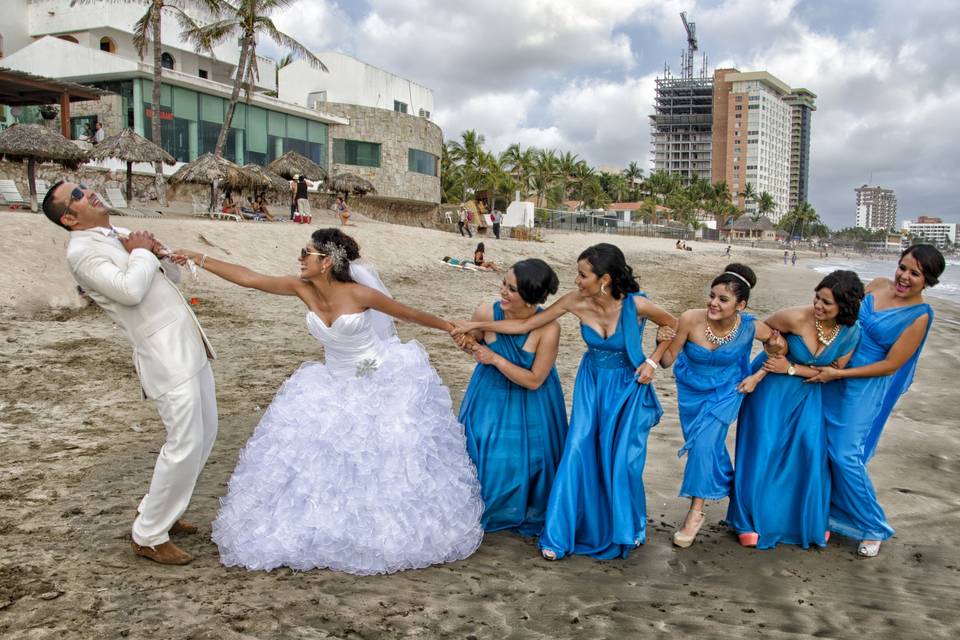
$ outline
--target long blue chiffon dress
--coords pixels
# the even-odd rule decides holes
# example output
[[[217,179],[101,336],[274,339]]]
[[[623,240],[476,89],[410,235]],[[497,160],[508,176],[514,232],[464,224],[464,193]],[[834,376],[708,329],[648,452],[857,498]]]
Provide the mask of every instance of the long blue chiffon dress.
[[[854,368],[881,361],[906,328],[922,315],[929,315],[927,333],[914,355],[892,375],[867,378],[847,378],[836,383],[843,393],[835,409],[828,412],[827,429],[830,464],[833,485],[830,508],[829,527],[831,531],[860,540],[885,540],[895,533],[887,522],[866,469],[866,465],[874,454],[880,435],[895,404],[911,385],[919,356],[933,322],[933,309],[925,303],[876,311],[872,294],[867,294],[861,305],[859,315],[863,336],[848,366]]]
[[[774,548],[778,543],[796,544],[808,548],[811,544],[825,546],[830,500],[830,483],[824,403],[831,403],[830,394],[840,394],[838,383],[805,383],[803,377],[769,373],[744,400],[739,417],[736,440],[734,484],[726,521],[738,533],[759,533],[758,549]],[[788,361],[809,366],[827,366],[853,349],[859,339],[859,327],[843,326],[831,344],[814,357],[800,335],[785,334],[789,348]],[[753,362],[753,372],[759,370],[767,356],[762,352]]]
[[[566,409],[559,377],[554,366],[538,390],[530,390],[512,382],[493,365],[477,364],[460,407],[459,420],[465,427],[468,453],[476,465],[485,507],[481,523],[487,532],[510,529],[527,536],[538,536],[542,531],[549,495],[563,449],[567,428]],[[536,353],[522,350],[528,335],[497,334],[496,340],[486,345],[493,351],[515,365],[527,369],[533,366]],[[504,314],[498,301],[492,305],[494,321],[504,320]]]
[[[685,442],[678,455],[688,455],[679,496],[718,500],[728,496],[733,481],[734,471],[725,441],[730,424],[736,420],[744,395],[737,391],[737,385],[750,374],[750,354],[755,333],[754,317],[742,312],[738,334],[729,342],[711,350],[687,339],[674,365],[674,372],[677,385],[679,418]]]
[[[646,541],[646,510],[643,477],[649,431],[660,421],[662,409],[652,384],[638,385],[634,372],[646,359],[642,349],[642,333],[645,320],[639,322],[634,300],[635,293],[625,296],[616,331],[605,339],[589,326],[581,324],[581,334],[587,346],[576,377],[570,425],[563,454],[549,499],[546,521],[539,547],[555,552],[558,558],[571,553],[591,556],[598,559],[626,558],[630,550]]]

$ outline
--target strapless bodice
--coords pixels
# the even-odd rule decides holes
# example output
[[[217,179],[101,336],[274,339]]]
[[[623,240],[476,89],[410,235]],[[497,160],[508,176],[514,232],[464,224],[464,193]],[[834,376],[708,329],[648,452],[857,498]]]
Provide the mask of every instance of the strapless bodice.
[[[324,346],[326,364],[334,373],[345,375],[364,375],[379,368],[386,350],[386,344],[376,333],[370,320],[368,311],[341,315],[328,327],[315,312],[309,311],[306,317],[308,331]]]

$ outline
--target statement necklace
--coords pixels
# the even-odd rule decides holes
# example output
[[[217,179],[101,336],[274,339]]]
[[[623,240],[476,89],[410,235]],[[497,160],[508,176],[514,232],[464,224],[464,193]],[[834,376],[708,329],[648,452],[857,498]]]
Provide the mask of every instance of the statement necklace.
[[[732,329],[726,334],[722,336],[718,336],[712,331],[708,320],[705,325],[705,337],[708,342],[717,346],[721,346],[726,344],[733,340],[736,336],[740,327],[740,315],[737,314],[735,323]]]
[[[818,342],[825,346],[829,346],[836,338],[840,332],[840,328],[839,324],[836,324],[829,338],[824,334],[822,325],[819,319],[815,318],[815,326],[817,334]]]

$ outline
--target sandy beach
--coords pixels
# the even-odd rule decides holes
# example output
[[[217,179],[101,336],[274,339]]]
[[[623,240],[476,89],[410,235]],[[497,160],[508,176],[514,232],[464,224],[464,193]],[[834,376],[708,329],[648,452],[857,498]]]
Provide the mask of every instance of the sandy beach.
[[[200,533],[175,540],[196,557],[188,567],[164,567],[133,556],[128,541],[133,512],[149,481],[164,431],[152,403],[140,401],[128,343],[96,305],[83,306],[64,262],[67,233],[36,214],[2,211],[5,227],[0,243],[0,496],[0,636],[7,638],[142,638],[163,639],[320,638],[510,638],[715,637],[738,638],[955,638],[960,636],[960,558],[956,545],[960,508],[960,411],[953,377],[960,371],[960,306],[933,300],[937,315],[912,389],[895,409],[870,470],[896,535],[875,560],[856,559],[854,541],[835,538],[824,551],[783,546],[771,551],[744,550],[722,525],[726,502],[708,504],[708,523],[696,544],[686,551],[673,548],[669,538],[688,507],[678,496],[682,465],[676,454],[681,442],[672,372],[659,372],[655,384],[666,411],[652,434],[645,476],[650,522],[648,543],[624,560],[601,562],[578,556],[553,564],[540,559],[534,541],[506,533],[489,534],[477,554],[459,563],[363,579],[329,571],[255,573],[221,567],[209,529],[237,456],[278,387],[303,361],[322,358],[322,350],[305,328],[301,302],[242,289],[208,274],[182,285],[220,356],[215,364],[221,431],[186,518],[200,526]],[[448,318],[467,318],[477,304],[495,299],[500,275],[454,270],[439,263],[443,255],[469,257],[476,241],[441,231],[363,220],[349,230],[398,300]],[[710,280],[728,261],[720,244],[693,243],[694,252],[675,251],[672,240],[556,233],[541,243],[484,238],[488,257],[505,266],[524,257],[542,257],[558,271],[562,292],[572,288],[577,254],[589,244],[611,240],[623,249],[651,298],[673,313],[701,305]],[[298,252],[314,227],[334,224],[333,215],[321,214],[313,226],[224,222],[190,219],[114,219],[114,224],[153,231],[167,246],[195,249],[272,274],[296,274]],[[754,266],[760,278],[750,308],[761,317],[783,306],[807,304],[820,275],[805,267],[816,255],[804,255],[796,267],[781,265],[782,252],[735,249],[733,259]],[[400,336],[421,341],[458,407],[474,365],[443,333],[401,324]],[[568,405],[583,346],[574,318],[565,317],[558,364]]]

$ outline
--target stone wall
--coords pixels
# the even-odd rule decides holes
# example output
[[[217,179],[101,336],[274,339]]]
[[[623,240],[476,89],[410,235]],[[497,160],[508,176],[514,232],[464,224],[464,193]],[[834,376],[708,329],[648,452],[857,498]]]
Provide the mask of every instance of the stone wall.
[[[430,153],[440,159],[443,142],[442,130],[428,119],[384,109],[328,102],[323,104],[323,111],[328,114],[349,118],[350,125],[329,125],[329,142],[331,174],[346,172],[360,176],[371,181],[377,190],[377,195],[389,199],[398,199],[438,204],[441,198],[440,177],[408,171],[408,149],[413,148]],[[379,143],[381,147],[381,166],[377,168],[338,164],[333,163],[334,138]]]

